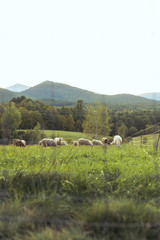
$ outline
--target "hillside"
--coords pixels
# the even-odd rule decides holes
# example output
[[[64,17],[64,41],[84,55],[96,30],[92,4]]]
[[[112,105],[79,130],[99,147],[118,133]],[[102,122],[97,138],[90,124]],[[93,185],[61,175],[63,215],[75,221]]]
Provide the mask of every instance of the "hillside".
[[[51,81],[46,81],[42,83],[30,88],[29,89],[22,92],[21,93],[22,95],[37,99],[42,100],[45,102],[51,102],[51,100],[54,100],[56,104],[56,102],[70,103],[74,103],[78,100],[82,99],[84,103],[94,103],[98,101],[110,106],[113,107],[116,105],[123,107],[127,106],[139,108],[151,108],[156,105],[160,105],[159,102],[147,99],[143,97],[127,94],[107,95],[99,94],[89,91],[70,86],[65,84],[53,82]]]
[[[7,102],[14,97],[19,96],[25,96],[31,98],[40,100],[46,103],[51,105],[62,106],[75,104],[79,100],[83,100],[84,103],[94,103],[98,101],[103,103],[112,108],[121,108],[138,109],[145,108],[147,109],[160,108],[160,101],[156,101],[139,96],[128,94],[107,95],[99,94],[86,90],[60,83],[49,81],[45,81],[37,85],[19,93],[10,91],[5,89],[1,89],[0,96],[0,101],[4,100]]]
[[[0,88],[0,104],[2,101],[7,102],[11,100],[11,99],[18,96],[19,95],[15,92],[10,91],[6,89]]]
[[[99,95],[89,91],[80,89],[75,87],[70,86],[65,84],[53,82],[51,81],[46,81],[42,83],[30,88],[31,89],[26,90],[21,93],[22,94],[29,97],[39,99],[52,99],[57,100],[74,102],[78,100],[79,99],[83,99],[84,102],[93,102],[93,99],[97,99]]]

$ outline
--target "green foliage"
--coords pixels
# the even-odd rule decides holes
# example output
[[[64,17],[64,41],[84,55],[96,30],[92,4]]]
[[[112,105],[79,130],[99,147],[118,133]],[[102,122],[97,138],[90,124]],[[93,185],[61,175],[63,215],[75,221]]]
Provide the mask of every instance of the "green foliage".
[[[109,135],[110,129],[110,125],[109,120],[110,118],[108,109],[103,105],[99,103],[98,103],[94,105],[96,106],[88,106],[86,113],[87,112],[85,119],[83,123],[83,128],[85,133],[93,133],[96,135],[96,139],[98,135],[104,135],[102,136]]]
[[[108,135],[112,136],[118,134],[122,135],[123,139],[136,134],[139,132],[142,134],[147,134],[155,132],[159,130],[160,111],[142,110],[136,111],[138,110],[130,111],[129,109],[121,111],[112,111],[106,107],[106,105],[98,103],[99,104],[85,105],[82,100],[78,100],[76,105],[69,107],[60,107],[50,106],[45,104],[40,101],[29,99],[23,96],[21,97],[13,98],[9,104],[10,104],[14,101],[16,108],[20,111],[22,119],[19,129],[32,129],[39,123],[42,129],[58,130],[73,131],[83,132],[88,132],[95,136],[95,138],[100,135]],[[7,132],[6,129],[2,129],[2,116],[4,113],[5,103],[0,106],[0,136],[4,136],[4,132]]]
[[[17,131],[14,136],[16,138],[25,140],[27,144],[37,144],[41,139],[45,137],[45,135],[43,135],[43,134],[40,130],[40,126],[38,123],[37,126],[32,130],[17,130]]]
[[[18,109],[20,110],[22,118],[22,121],[19,127],[21,129],[33,129],[38,123],[42,125],[43,122],[42,115],[37,111],[28,110],[23,108]]]
[[[126,126],[123,124],[117,129],[119,135],[123,138],[121,139],[125,139],[127,135],[127,130],[128,130]]]
[[[1,121],[2,129],[6,130],[5,131],[5,137],[10,138],[11,135],[12,137],[15,131],[19,126],[21,122],[22,118],[21,120],[21,115],[20,111],[16,108],[14,103],[10,103],[5,106],[4,113],[2,114]]]

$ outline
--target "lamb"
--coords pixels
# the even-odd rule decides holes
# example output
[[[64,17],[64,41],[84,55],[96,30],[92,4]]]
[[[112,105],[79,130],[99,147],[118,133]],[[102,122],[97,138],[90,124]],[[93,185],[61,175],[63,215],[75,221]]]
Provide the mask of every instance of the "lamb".
[[[122,141],[122,137],[118,135],[115,135],[111,144],[111,145],[114,144],[115,144],[115,146],[119,147],[121,145]]]
[[[102,141],[93,139],[92,142],[93,145],[103,145]]]
[[[78,145],[88,145],[93,146],[92,142],[88,139],[83,138],[79,138],[81,139],[78,139]]]
[[[78,146],[79,145],[78,141],[74,141],[73,144],[74,146]]]
[[[45,138],[43,139],[40,141],[39,141],[38,145],[42,145],[46,147],[49,146],[55,147],[58,145],[56,143],[53,139]]]
[[[63,141],[63,138],[61,137],[58,137],[54,138],[54,140],[56,144],[57,145],[61,145],[61,141]]]
[[[26,147],[26,143],[25,140],[15,139],[13,141],[13,145],[15,146]]]
[[[110,142],[109,139],[105,137],[102,138],[102,143],[104,144],[108,144],[109,146]]]

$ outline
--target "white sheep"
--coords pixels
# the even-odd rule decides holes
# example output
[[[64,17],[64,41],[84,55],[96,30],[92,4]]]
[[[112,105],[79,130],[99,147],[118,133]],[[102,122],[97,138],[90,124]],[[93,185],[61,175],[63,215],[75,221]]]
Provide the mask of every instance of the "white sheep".
[[[114,144],[115,144],[115,146],[119,147],[121,145],[122,141],[122,137],[118,135],[115,135],[111,144],[111,145]]]
[[[58,137],[54,138],[54,140],[56,144],[57,145],[61,145],[61,141],[63,141],[63,138],[61,137]]]
[[[59,145],[62,146],[68,146],[68,145],[65,141],[61,141]]]
[[[81,145],[88,145],[93,146],[92,142],[88,139],[83,138],[79,138],[81,139],[78,139],[78,144]]]
[[[74,141],[73,144],[74,146],[78,146],[79,145],[78,141]]]
[[[103,145],[102,141],[94,139],[92,141],[93,146],[94,145]]]
[[[46,138],[42,139],[41,141],[39,141],[38,145],[42,145],[46,147],[49,146],[53,146],[54,147],[58,145],[56,143],[53,139]]]
[[[26,145],[26,141],[25,140],[21,140],[21,141],[24,145],[25,147]]]

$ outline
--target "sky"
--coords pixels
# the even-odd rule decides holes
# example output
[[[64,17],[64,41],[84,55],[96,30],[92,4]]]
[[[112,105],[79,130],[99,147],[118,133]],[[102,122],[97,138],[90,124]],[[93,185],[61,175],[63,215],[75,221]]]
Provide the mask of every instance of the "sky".
[[[63,83],[76,87],[108,95],[127,93],[136,95],[148,92],[160,92],[160,1],[158,0],[13,0],[0,0],[0,88],[5,88],[13,85],[19,83],[29,86],[34,86],[46,80]]]

